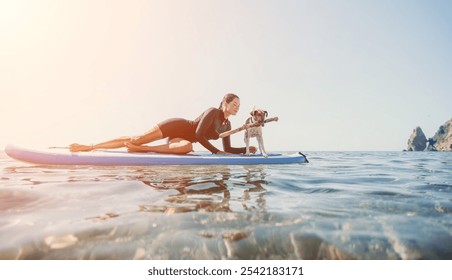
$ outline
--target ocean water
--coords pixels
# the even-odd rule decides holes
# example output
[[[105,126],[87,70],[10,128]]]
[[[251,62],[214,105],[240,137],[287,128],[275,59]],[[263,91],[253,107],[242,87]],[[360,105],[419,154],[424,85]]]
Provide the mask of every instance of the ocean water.
[[[0,152],[0,259],[262,259],[452,259],[452,153],[400,152],[307,152],[309,164],[243,166],[83,167],[39,166],[14,161]]]

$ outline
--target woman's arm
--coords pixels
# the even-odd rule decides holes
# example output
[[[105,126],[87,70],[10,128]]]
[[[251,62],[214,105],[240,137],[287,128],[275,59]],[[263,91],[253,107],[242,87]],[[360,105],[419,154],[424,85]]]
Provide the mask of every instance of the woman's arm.
[[[231,147],[231,143],[230,136],[227,136],[222,138],[223,140],[223,147],[225,152],[235,154],[242,154],[246,153],[246,147],[237,148],[235,147]],[[231,124],[228,120],[225,126],[224,127],[224,131],[230,131],[231,129]],[[254,152],[253,153],[255,152],[254,146],[253,148]]]
[[[241,154],[246,152],[246,147],[236,148],[231,146],[230,136],[228,136],[223,138],[223,147],[225,152],[235,154]]]

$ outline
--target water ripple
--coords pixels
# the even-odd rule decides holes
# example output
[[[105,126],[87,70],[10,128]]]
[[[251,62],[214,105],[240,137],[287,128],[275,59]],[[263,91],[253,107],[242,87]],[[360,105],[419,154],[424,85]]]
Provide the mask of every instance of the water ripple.
[[[452,160],[449,153],[357,152],[310,152],[310,164],[255,166],[73,167],[38,166],[17,163],[3,156],[0,161],[0,238],[9,241],[0,244],[0,258],[5,259],[452,259],[451,247],[443,244],[452,244]]]

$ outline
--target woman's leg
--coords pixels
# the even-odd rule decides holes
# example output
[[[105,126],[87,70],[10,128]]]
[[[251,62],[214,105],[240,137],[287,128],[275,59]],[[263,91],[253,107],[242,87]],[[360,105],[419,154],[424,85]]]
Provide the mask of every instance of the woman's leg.
[[[150,152],[170,154],[186,154],[192,152],[193,146],[191,142],[187,140],[180,138],[175,138],[170,140],[167,144],[157,145],[159,146],[144,146],[138,145],[133,141],[125,144],[129,152]]]
[[[71,144],[69,148],[71,152],[78,152],[91,151],[95,149],[114,149],[118,148],[125,147],[125,143],[128,142],[137,145],[141,145],[152,142],[157,140],[162,139],[162,133],[159,127],[156,126],[146,133],[140,136],[136,137],[123,137],[104,142],[93,145],[89,145]]]

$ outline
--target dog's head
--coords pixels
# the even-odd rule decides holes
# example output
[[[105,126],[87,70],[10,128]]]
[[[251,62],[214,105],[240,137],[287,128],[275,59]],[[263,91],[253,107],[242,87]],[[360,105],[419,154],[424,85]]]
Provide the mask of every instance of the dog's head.
[[[263,127],[264,126],[264,122],[266,117],[268,116],[268,112],[261,109],[253,109],[250,114],[253,118],[254,122],[259,123],[261,123]]]

